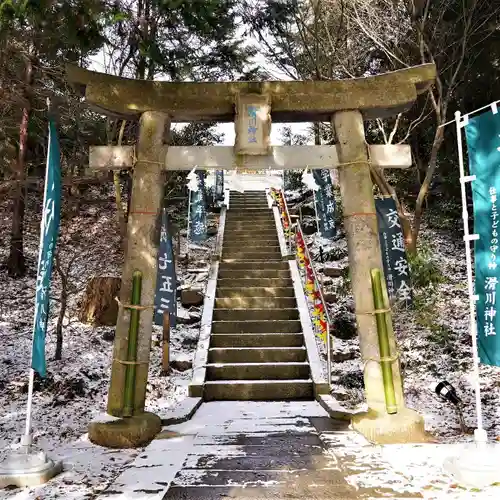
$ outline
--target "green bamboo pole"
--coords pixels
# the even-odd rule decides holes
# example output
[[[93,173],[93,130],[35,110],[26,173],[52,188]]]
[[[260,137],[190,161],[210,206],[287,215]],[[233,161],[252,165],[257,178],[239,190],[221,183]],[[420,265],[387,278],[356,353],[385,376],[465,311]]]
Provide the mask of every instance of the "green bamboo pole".
[[[386,324],[389,339],[394,339],[394,332],[392,319],[390,313],[385,314]],[[389,297],[385,279],[381,277],[381,282],[383,294],[384,304],[392,305]],[[401,367],[400,359],[398,357],[397,362],[399,369],[400,377],[399,382],[400,380],[400,388],[401,394],[404,394],[403,383],[403,371]],[[389,348],[391,348],[391,343],[389,343]]]
[[[131,363],[126,365],[126,369],[124,393],[124,403],[123,416],[128,417],[132,416],[134,412],[135,382],[136,372],[136,366],[135,364],[137,356],[137,343],[139,327],[140,310],[135,308],[130,308],[130,320],[128,342],[127,361]],[[142,273],[136,270],[133,274],[132,287],[131,305],[140,305],[142,282]]]
[[[375,315],[378,333],[379,347],[381,361],[380,362],[382,373],[387,413],[392,414],[397,413],[397,408],[392,369],[392,363],[389,359],[391,355],[388,333],[387,329],[386,312],[376,312]],[[376,310],[381,311],[385,308],[385,304],[382,283],[382,277],[380,269],[371,269],[371,276],[374,304]]]

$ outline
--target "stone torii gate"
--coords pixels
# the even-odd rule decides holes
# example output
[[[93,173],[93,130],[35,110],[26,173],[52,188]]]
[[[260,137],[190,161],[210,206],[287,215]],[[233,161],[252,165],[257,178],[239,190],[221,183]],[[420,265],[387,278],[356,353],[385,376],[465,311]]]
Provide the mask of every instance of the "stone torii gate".
[[[373,310],[370,271],[373,267],[383,270],[369,162],[382,168],[411,166],[410,146],[366,145],[363,121],[391,116],[409,109],[418,96],[431,86],[435,78],[435,66],[429,64],[367,78],[333,81],[298,81],[183,83],[133,80],[90,71],[74,66],[67,66],[67,79],[84,97],[92,109],[107,116],[140,121],[137,146],[91,147],[90,166],[106,170],[133,167],[133,186],[127,232],[127,243],[120,296],[121,303],[127,303],[131,294],[133,272],[138,269],[143,273],[142,304],[153,304],[155,289],[157,257],[157,224],[162,198],[162,170],[190,170],[194,167],[225,169],[270,169],[338,168],[357,322],[362,357],[365,362],[379,358],[378,337]],[[417,414],[405,408],[399,365],[395,360],[393,368],[398,414],[386,416],[381,369],[378,363],[368,363],[365,372],[365,390],[370,413],[356,422],[357,429],[371,437],[388,432],[407,440],[418,437],[423,422]],[[236,122],[235,147],[171,147],[167,145],[171,122]],[[269,142],[271,119],[275,122],[306,122],[331,121],[339,144],[331,146],[271,146]],[[122,416],[126,366],[118,361],[126,358],[130,311],[120,307],[117,323],[110,390],[108,400],[108,414]],[[152,327],[153,309],[145,309],[141,314],[138,341],[134,415],[140,415],[144,410]],[[382,432],[377,430],[382,426],[391,427]]]

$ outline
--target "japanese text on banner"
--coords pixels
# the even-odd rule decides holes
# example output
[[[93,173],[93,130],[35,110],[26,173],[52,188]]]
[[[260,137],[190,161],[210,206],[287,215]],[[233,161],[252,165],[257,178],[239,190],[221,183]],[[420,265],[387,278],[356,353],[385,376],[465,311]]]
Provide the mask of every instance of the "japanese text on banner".
[[[168,312],[170,316],[170,326],[176,327],[177,307],[177,295],[175,265],[173,252],[172,237],[168,230],[168,219],[165,208],[162,212],[158,260],[157,282],[156,286],[154,323],[158,325],[163,325],[163,313]]]
[[[500,338],[497,334],[500,326],[496,293],[500,277],[500,267],[498,262],[499,244],[499,227],[500,217],[498,203],[498,197],[500,190],[500,115],[489,111],[469,118],[465,131],[471,175],[475,176],[472,185],[474,221],[474,233],[479,236],[474,245],[475,281],[475,292],[477,296],[477,335],[480,362],[491,365],[500,366]]]
[[[336,233],[335,222],[334,218],[336,209],[335,199],[333,189],[330,173],[328,169],[313,169],[313,176],[319,187],[315,194],[316,200],[316,210],[319,226],[321,236],[325,238],[333,238]]]
[[[383,265],[387,289],[390,300],[402,302],[408,305],[412,300],[412,290],[410,280],[409,266],[406,256],[404,238],[398,214],[396,208],[395,200],[391,197],[386,197],[382,198],[376,198],[375,202]]]
[[[205,191],[204,172],[197,172],[199,190],[190,192],[191,200],[189,218],[190,216],[190,237],[191,241],[198,242],[206,240],[207,236],[206,206],[205,203]]]

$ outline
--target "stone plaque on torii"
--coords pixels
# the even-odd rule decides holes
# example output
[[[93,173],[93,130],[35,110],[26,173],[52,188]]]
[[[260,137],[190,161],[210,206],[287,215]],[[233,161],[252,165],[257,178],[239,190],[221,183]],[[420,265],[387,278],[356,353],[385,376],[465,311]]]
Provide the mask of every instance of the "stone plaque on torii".
[[[393,367],[398,413],[385,418],[385,399],[380,364],[368,361],[379,359],[378,340],[371,287],[370,271],[374,268],[383,269],[369,164],[384,168],[405,168],[411,165],[410,148],[405,145],[366,145],[363,121],[391,116],[409,109],[419,94],[425,92],[435,81],[435,66],[428,64],[371,77],[336,81],[300,81],[181,83],[133,80],[89,71],[75,66],[67,66],[67,79],[85,98],[90,108],[111,117],[141,121],[137,146],[93,146],[90,151],[90,168],[107,170],[133,167],[133,185],[127,233],[127,247],[119,301],[125,304],[130,296],[133,270],[140,269],[143,273],[142,304],[153,304],[155,288],[157,254],[155,230],[162,202],[162,170],[190,170],[194,167],[220,169],[269,169],[338,168],[344,220],[348,244],[350,269],[362,358],[365,362],[365,389],[367,402],[372,414],[356,423],[356,428],[370,437],[386,433],[410,436],[423,428],[422,418],[405,407],[399,363],[394,359]],[[234,147],[173,147],[164,143],[172,122],[235,122],[236,138]],[[309,122],[330,121],[335,130],[338,144],[329,146],[272,146],[269,142],[271,120],[275,122]],[[108,410],[113,415],[121,417],[126,367],[118,361],[126,357],[129,314],[128,309],[120,308],[117,322]],[[152,309],[145,309],[141,314],[138,344],[134,411],[138,414],[144,410],[153,314]],[[395,343],[392,337],[391,351],[395,353]]]

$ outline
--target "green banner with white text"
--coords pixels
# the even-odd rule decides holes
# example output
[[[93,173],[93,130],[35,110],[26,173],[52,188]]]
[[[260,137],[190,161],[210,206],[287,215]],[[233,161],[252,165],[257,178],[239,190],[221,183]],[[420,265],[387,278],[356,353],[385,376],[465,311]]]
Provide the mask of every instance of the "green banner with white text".
[[[40,240],[36,286],[33,342],[32,349],[32,369],[42,377],[46,376],[46,367],[45,344],[50,302],[50,286],[54,255],[59,230],[61,203],[61,185],[60,152],[57,130],[54,122],[49,119],[49,134],[44,193],[42,209],[42,217],[40,231]]]
[[[499,260],[500,246],[500,208],[499,204],[500,190],[500,114],[494,114],[491,110],[470,118],[465,128],[466,141],[468,150],[470,174],[476,176],[472,183],[474,223],[474,233],[480,236],[475,242],[474,254],[475,260],[475,294],[479,297],[476,303],[477,311],[477,334],[479,357],[481,362],[489,365],[500,366],[500,317],[496,295],[500,276],[500,264]]]

